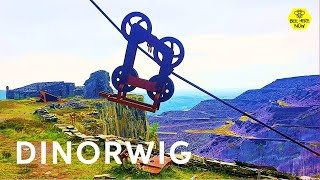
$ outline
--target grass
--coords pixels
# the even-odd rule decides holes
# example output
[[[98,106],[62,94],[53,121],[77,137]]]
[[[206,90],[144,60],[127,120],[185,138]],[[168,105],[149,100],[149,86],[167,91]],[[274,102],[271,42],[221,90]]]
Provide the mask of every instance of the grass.
[[[214,134],[226,136],[240,137],[245,138],[254,138],[250,136],[246,136],[239,134],[238,134],[234,132],[230,129],[235,123],[232,121],[226,121],[226,124],[223,125],[217,128],[204,130],[185,130],[185,132],[192,133],[201,133],[201,134],[205,133],[210,134]]]
[[[102,147],[100,157],[94,164],[88,165],[82,163],[77,159],[76,152],[77,146],[72,146],[72,165],[65,164],[59,155],[58,159],[60,163],[56,164],[52,164],[52,154],[50,145],[52,141],[58,141],[65,150],[68,136],[54,128],[52,123],[44,123],[38,116],[33,114],[35,109],[46,106],[42,103],[36,103],[34,98],[25,100],[8,100],[0,101],[0,179],[21,179],[26,178],[30,179],[37,178],[47,178],[51,179],[55,178],[62,179],[92,179],[94,175],[107,173],[118,178],[139,179],[143,178],[152,179],[189,179],[194,176],[202,179],[235,178],[224,173],[207,171],[194,168],[182,168],[174,166],[172,169],[163,170],[159,175],[152,175],[137,169],[135,165],[128,164],[124,166],[118,165],[114,161],[110,164],[105,164],[104,159],[104,152]],[[20,165],[16,163],[16,141],[27,141],[33,143],[36,147],[36,158],[32,163],[24,165]],[[69,123],[69,114],[76,110],[70,109],[57,109],[49,111],[59,117],[59,123]],[[47,165],[40,164],[40,141],[47,141]],[[82,118],[88,118],[88,112],[95,110],[93,107],[82,110],[75,111],[84,117]],[[84,153],[84,157],[90,158],[93,154],[93,150],[87,149]],[[98,103],[102,100],[80,100],[88,104],[93,104]],[[77,121],[76,125],[80,131],[83,125]],[[228,129],[229,125],[222,128],[223,129]],[[75,145],[79,142],[72,142]]]
[[[6,121],[0,123],[0,133],[10,139],[17,141],[39,141],[52,140],[56,140],[65,141],[66,137],[64,134],[57,132],[59,131],[55,128],[54,128],[52,124],[48,124],[44,123],[39,120],[31,121],[24,119],[13,118]]]
[[[245,122],[250,118],[247,116],[241,116],[239,119],[240,121]]]
[[[1,100],[0,107],[0,122],[8,119],[17,118],[22,118],[28,120],[34,120],[33,112],[38,108],[43,107],[43,104],[39,103],[36,102],[36,98],[30,98],[32,99],[18,100],[20,101],[14,100]]]
[[[228,179],[233,178],[233,177],[224,173],[219,174],[213,173],[209,171],[204,171],[198,168],[183,168],[175,167],[175,166],[171,168],[165,169],[158,174],[154,175],[150,174],[150,173],[138,170],[138,166],[130,164],[127,164],[123,166],[115,166],[110,169],[110,170],[104,172],[107,173],[114,173],[118,174],[114,177],[121,179],[125,179],[129,178],[136,179],[183,179],[189,179],[194,176],[199,178],[202,179]]]
[[[290,105],[281,100],[277,100],[278,105],[282,107],[288,107]]]
[[[227,124],[225,124],[217,128],[206,130],[187,130],[184,132],[193,133],[208,133],[220,135],[229,136],[241,137],[241,135],[234,132],[229,129],[235,124],[235,123],[231,121],[227,121]]]

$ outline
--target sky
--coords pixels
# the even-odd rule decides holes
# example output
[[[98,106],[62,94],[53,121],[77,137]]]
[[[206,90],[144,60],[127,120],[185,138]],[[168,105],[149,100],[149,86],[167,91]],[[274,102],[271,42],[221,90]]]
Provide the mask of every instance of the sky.
[[[167,36],[174,36],[183,43],[186,53],[183,61],[174,71],[206,89],[245,89],[260,88],[276,79],[297,76],[319,74],[319,0],[205,0],[199,1],[173,0],[96,0],[97,4],[120,26],[123,18],[130,12],[139,11],[147,15],[152,23],[152,34],[160,38]],[[92,72],[103,69],[111,73],[118,66],[122,65],[127,43],[124,39],[92,4],[89,0],[57,0],[53,1],[33,0],[24,1],[20,0],[0,1],[0,89],[4,89],[8,85],[12,89],[36,82],[59,81],[74,82],[78,85],[82,85]],[[294,31],[288,23],[288,17],[292,9],[297,7],[306,8],[312,16],[312,20],[307,30],[301,31]],[[148,79],[159,72],[159,66],[139,52],[134,66],[141,78]],[[172,76],[176,89],[191,89],[193,88]],[[143,49],[147,49],[146,45],[142,45]]]

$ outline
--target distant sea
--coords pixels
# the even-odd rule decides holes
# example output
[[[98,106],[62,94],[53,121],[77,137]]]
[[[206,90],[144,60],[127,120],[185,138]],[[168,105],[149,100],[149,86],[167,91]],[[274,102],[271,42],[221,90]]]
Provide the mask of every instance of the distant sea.
[[[211,97],[196,91],[183,91],[179,92],[180,91],[176,92],[175,93],[171,99],[165,102],[161,103],[160,108],[156,113],[148,113],[148,115],[156,114],[160,114],[164,112],[171,111],[175,111],[188,110],[192,108],[199,103],[204,100],[212,99]],[[233,99],[245,91],[243,90],[231,90],[227,89],[229,90],[223,90],[209,91],[220,98],[227,99]],[[153,103],[153,102],[148,96],[146,93],[137,92],[137,94],[142,94],[145,98],[145,102],[149,103]]]
[[[204,100],[210,99],[212,98],[204,94],[194,91],[177,91],[179,92],[175,92],[174,96],[169,100],[161,104],[160,109],[154,114],[160,114],[164,112],[171,111],[175,111],[188,110],[190,109],[199,103]],[[214,91],[209,91],[211,92],[217,96],[224,99],[232,99],[241,94],[245,90],[218,90]],[[146,93],[137,92],[137,94],[141,94],[145,97],[145,101],[148,103],[152,103],[152,101],[148,96]],[[2,90],[0,90],[0,100],[6,99],[6,91]],[[148,113],[148,115],[152,115],[154,113]]]
[[[6,91],[2,90],[0,90],[0,100],[6,99]]]

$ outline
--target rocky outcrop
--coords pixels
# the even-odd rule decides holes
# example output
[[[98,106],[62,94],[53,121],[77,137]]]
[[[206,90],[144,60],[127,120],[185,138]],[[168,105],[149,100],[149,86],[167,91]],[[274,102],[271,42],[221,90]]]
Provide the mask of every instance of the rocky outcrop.
[[[11,90],[7,86],[6,97],[8,99],[21,99],[35,97],[40,97],[39,91],[41,90],[59,97],[63,98],[67,97],[74,96],[75,83],[67,83],[63,81],[58,81],[60,82],[45,82],[35,83],[19,88],[18,88]]]
[[[99,70],[91,74],[89,79],[85,81],[84,86],[85,84],[84,91],[84,98],[99,98],[99,92],[113,93],[113,91],[111,87],[110,86],[110,78],[109,73],[103,70]]]

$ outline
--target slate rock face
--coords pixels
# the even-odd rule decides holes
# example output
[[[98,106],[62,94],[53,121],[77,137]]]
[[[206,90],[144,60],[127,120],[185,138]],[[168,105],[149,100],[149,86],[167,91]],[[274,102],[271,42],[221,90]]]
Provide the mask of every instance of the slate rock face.
[[[99,98],[99,92],[113,93],[113,91],[111,87],[110,86],[110,78],[109,73],[103,70],[99,70],[91,74],[89,79],[85,81],[84,86],[85,84],[84,91],[84,98]]]

